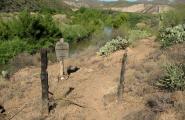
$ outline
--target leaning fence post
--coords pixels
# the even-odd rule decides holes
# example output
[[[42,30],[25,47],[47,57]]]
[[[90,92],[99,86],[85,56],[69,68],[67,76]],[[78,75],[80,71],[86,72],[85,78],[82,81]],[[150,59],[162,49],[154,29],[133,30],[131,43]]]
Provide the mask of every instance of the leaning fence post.
[[[48,92],[49,87],[48,84],[48,75],[47,68],[48,64],[47,51],[46,49],[41,49],[40,53],[41,55],[41,77],[42,93],[42,114],[43,116],[47,116],[49,112],[49,107]]]
[[[121,69],[120,78],[118,86],[118,92],[117,93],[118,97],[118,101],[121,101],[123,98],[124,87],[125,73],[126,68],[127,56],[127,49],[126,49],[124,54],[123,55],[122,61],[122,65]]]

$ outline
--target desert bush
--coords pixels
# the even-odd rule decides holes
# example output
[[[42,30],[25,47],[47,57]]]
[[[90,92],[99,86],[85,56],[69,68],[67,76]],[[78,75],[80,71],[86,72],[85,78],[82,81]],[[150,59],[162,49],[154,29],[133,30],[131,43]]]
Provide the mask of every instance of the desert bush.
[[[55,38],[61,36],[61,33],[59,29],[53,21],[52,17],[51,16],[46,14],[47,15],[39,15],[41,14],[33,15],[29,15],[31,14],[27,12],[23,12],[18,16],[17,23],[18,23],[16,27],[19,31],[15,31],[18,32],[17,35],[23,38],[30,38],[34,40],[38,40],[42,38],[53,37]],[[16,24],[15,22],[14,24]]]
[[[100,30],[102,30],[106,27],[108,26],[113,28],[117,33],[116,29],[117,29],[119,33],[117,34],[120,34],[116,36],[121,36],[123,35],[119,32],[124,28],[121,26],[123,26],[130,29],[130,28],[134,28],[137,23],[143,21],[150,19],[151,19],[151,16],[140,14],[129,13],[111,12],[103,10],[95,9],[84,8],[80,8],[79,10],[74,13],[71,17],[71,22],[67,25],[73,26],[77,26],[75,25],[79,26],[75,28],[75,29],[77,28],[81,30],[79,30],[75,33],[75,30],[70,30],[72,31],[69,35],[68,33],[70,32],[64,32],[65,35],[63,36],[69,36],[66,38],[74,39],[78,38],[76,34],[76,33],[80,33],[79,31],[83,31],[82,32],[85,30],[87,32],[83,32],[86,34],[81,34],[84,36],[90,36],[94,33]],[[69,27],[69,29],[73,29],[71,28]],[[121,29],[118,28],[122,27]],[[72,37],[75,36],[77,37]],[[74,31],[74,35],[73,33]],[[67,33],[68,35],[66,35]],[[81,38],[80,36],[79,38]],[[71,41],[73,41],[72,39]]]
[[[180,43],[181,43],[185,41],[185,24],[180,24],[180,25],[173,27],[164,28],[160,30],[160,34],[159,38],[162,45],[162,47],[167,47],[173,44]]]
[[[17,38],[18,39],[16,39],[9,41],[0,42],[0,64],[4,64],[8,62],[9,60],[10,59],[19,53],[24,51],[25,50],[27,46],[26,42],[23,41]]]
[[[105,14],[102,10],[94,9],[88,9],[86,8],[80,12],[77,12],[77,14],[73,16],[75,16],[75,19],[73,19],[73,23],[83,25],[88,31],[92,31],[93,32],[100,29],[104,27],[105,23],[108,18],[111,19],[110,15],[106,13]]]
[[[173,64],[169,64],[165,66],[165,74],[163,78],[157,81],[157,86],[164,89],[171,91],[178,90],[184,90],[185,88],[185,65],[182,64],[178,65]]]
[[[69,42],[76,42],[84,38],[87,38],[91,32],[86,29],[86,28],[81,25],[78,24],[74,25],[65,25],[67,24],[61,26],[61,30],[63,34],[63,37]]]
[[[34,41],[39,40],[43,38],[52,37],[56,38],[57,37],[61,36],[61,33],[59,29],[55,24],[51,16],[49,15],[42,15],[38,14],[32,15],[28,11],[24,11],[19,14],[19,15],[12,18],[12,20],[3,21],[2,19],[0,22],[0,39],[3,40],[7,40],[12,38],[16,36],[21,38],[25,38]]]
[[[114,16],[114,20],[113,18],[111,23],[114,28],[119,28],[119,26],[120,26],[126,22],[127,22],[127,15],[125,14],[119,14],[121,13],[117,14],[118,15]]]
[[[130,23],[130,27],[133,28],[135,27],[137,23],[147,20],[155,19],[152,17],[153,16],[143,14],[135,13],[129,13],[127,17],[127,21]]]
[[[147,37],[151,35],[148,31],[142,30],[131,30],[127,33],[123,33],[126,35],[123,37],[126,37],[126,39],[123,39],[123,38],[119,36],[115,39],[113,39],[105,44],[105,47],[104,45],[101,49],[100,47],[99,54],[102,55],[108,55],[117,50],[126,48],[127,47],[131,44],[136,40],[141,39]],[[126,30],[121,30],[124,31]]]
[[[143,22],[139,22],[141,23],[137,23],[136,26],[138,29],[143,30],[148,26]]]
[[[8,59],[12,58],[15,55],[22,51],[26,51],[32,54],[38,52],[36,51],[42,47],[53,47],[56,41],[59,37],[63,37],[69,42],[77,42],[81,40],[85,40],[88,39],[98,32],[103,30],[105,27],[109,26],[118,30],[113,37],[122,35],[124,37],[127,35],[127,30],[134,26],[143,19],[149,19],[145,15],[126,13],[122,13],[95,9],[87,8],[81,8],[77,11],[66,14],[69,21],[61,23],[64,25],[58,24],[58,27],[50,15],[57,11],[47,11],[51,9],[42,8],[40,12],[32,14],[27,11],[22,12],[16,15],[11,19],[6,20],[0,19],[0,44],[7,44],[11,46],[10,44],[15,44],[15,42],[20,43],[24,43],[23,49],[22,47],[21,50],[17,50],[19,48],[11,48],[16,50],[20,52],[15,52],[16,54],[14,54],[6,52],[7,57],[1,58],[1,63],[6,63]],[[103,39],[100,38],[97,42],[104,43]],[[0,45],[5,52],[7,48]],[[14,42],[12,41],[16,39],[20,40]],[[1,53],[1,57],[5,55]],[[11,45],[14,46],[16,45]]]
[[[163,13],[159,16],[161,16],[161,27],[173,27],[179,24],[183,24],[185,21],[185,16],[184,11],[185,13],[185,5],[177,5],[173,7],[175,8],[174,9],[169,11],[165,13]]]
[[[2,19],[0,22],[0,64],[4,64],[8,62],[8,60],[20,53],[24,51],[31,53],[36,53],[39,48],[46,47],[54,47],[54,44],[59,37],[63,37],[61,32],[54,22],[51,16],[49,15],[44,15],[36,14],[32,15],[27,11],[23,11],[23,12],[19,14],[19,15],[12,18],[12,20],[3,21]]]
[[[132,43],[136,40],[142,39],[147,37],[151,36],[151,33],[145,30],[130,30],[128,33],[128,40],[131,44]]]
[[[105,44],[105,47],[104,45],[101,49],[100,47],[99,54],[100,55],[106,55],[106,56],[112,53],[113,52],[114,52],[121,49],[125,49],[129,44],[128,40],[122,38],[118,36],[116,39],[113,39]]]
[[[12,36],[11,34],[9,25],[4,21],[1,19],[0,22],[0,40],[4,39],[8,39],[11,35]]]
[[[118,36],[119,36],[123,38],[127,37],[129,32],[131,29],[129,24],[125,23],[120,26],[118,27],[120,28],[114,29],[113,27],[112,32],[112,38],[114,38]]]
[[[162,15],[161,16],[162,22],[161,26],[162,25],[161,27],[165,27],[163,26],[168,27],[172,27],[179,24],[182,18],[181,19],[182,16],[175,11],[171,11],[166,13]]]

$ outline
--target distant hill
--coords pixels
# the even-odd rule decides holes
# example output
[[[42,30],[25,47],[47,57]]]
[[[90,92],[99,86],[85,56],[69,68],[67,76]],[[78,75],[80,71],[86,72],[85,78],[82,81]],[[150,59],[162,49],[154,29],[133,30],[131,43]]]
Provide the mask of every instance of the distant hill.
[[[151,3],[164,4],[173,4],[176,3],[174,4],[181,3],[185,3],[185,0],[137,0],[138,2],[143,3]]]
[[[75,6],[79,6],[83,4],[85,4],[89,6],[100,6],[104,5],[109,6],[126,6],[134,4],[143,3],[158,4],[172,4],[185,3],[185,0],[138,0],[134,2],[127,2],[130,0],[121,0],[110,2],[105,2],[105,0],[104,1],[100,0],[64,0],[62,1],[66,1],[66,2],[75,4]],[[112,0],[108,0],[110,1]]]
[[[69,10],[70,8],[67,4],[63,3],[63,0],[0,0],[0,12],[17,12],[21,11],[25,9],[32,11],[37,11],[41,9],[42,8],[60,9],[63,10]]]
[[[104,8],[106,9],[110,9],[114,11],[127,12],[131,12],[144,13],[148,13],[155,14],[164,12],[169,10],[173,8],[167,5],[163,5],[147,4],[143,4],[139,3],[141,4],[137,4],[126,7],[118,7]]]
[[[77,0],[79,1],[73,0],[64,0],[65,3],[72,7],[76,7],[78,10],[81,7],[90,7],[103,9],[108,10],[118,11],[123,12],[129,12],[146,13],[150,13],[155,14],[167,11],[171,9],[173,8],[168,4],[156,4],[149,2],[146,1],[148,0],[141,0],[137,2],[129,2],[121,0],[116,2],[103,2],[97,1],[91,2],[91,0]],[[162,1],[165,3],[165,1],[161,0]],[[156,2],[158,1],[154,1],[152,2]]]
[[[25,9],[32,10],[34,11],[39,9],[39,7],[38,0],[0,0],[0,11],[3,12],[13,12],[23,10]]]

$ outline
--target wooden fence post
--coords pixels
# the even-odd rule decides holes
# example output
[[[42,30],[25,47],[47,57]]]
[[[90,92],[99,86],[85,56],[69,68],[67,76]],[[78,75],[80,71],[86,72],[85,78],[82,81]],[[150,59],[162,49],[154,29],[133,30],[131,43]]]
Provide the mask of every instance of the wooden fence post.
[[[118,98],[119,103],[123,98],[124,87],[125,73],[126,68],[127,56],[127,48],[125,52],[123,55],[122,61],[122,65],[121,69],[120,78],[118,86],[118,93],[117,91]]]
[[[47,51],[46,49],[41,49],[41,53],[40,51],[41,57],[41,76],[42,92],[42,114],[43,116],[47,116],[49,113],[49,107],[48,92],[49,87],[48,84],[48,75],[47,68],[48,64]]]

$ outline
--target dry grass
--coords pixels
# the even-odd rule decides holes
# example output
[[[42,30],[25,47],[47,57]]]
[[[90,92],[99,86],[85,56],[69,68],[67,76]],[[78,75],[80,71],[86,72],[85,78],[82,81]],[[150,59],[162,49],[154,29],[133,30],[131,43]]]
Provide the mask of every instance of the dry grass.
[[[39,66],[40,64],[40,55],[39,54],[31,55],[27,53],[22,53],[20,54],[15,57],[10,61],[10,65],[12,66],[12,70],[15,71],[16,71],[22,68],[32,66]]]
[[[185,43],[181,44],[173,45],[173,46],[169,48],[164,52],[170,61],[177,64],[180,63],[185,63]]]
[[[10,87],[8,85],[8,81],[7,81],[0,76],[0,91],[4,89]]]
[[[128,60],[126,69],[125,84],[123,99],[123,103],[118,104],[116,101],[116,89],[120,74],[121,62],[123,51],[118,51],[108,57],[104,57],[96,56],[94,49],[78,54],[77,54],[66,61],[67,65],[76,65],[80,67],[79,71],[71,75],[68,80],[57,83],[57,77],[59,68],[58,64],[53,64],[48,66],[50,91],[54,93],[54,98],[61,98],[70,87],[75,88],[66,98],[69,99],[79,104],[86,106],[86,109],[64,101],[57,101],[57,106],[47,119],[48,120],[60,120],[64,119],[69,120],[93,120],[91,119],[103,120],[166,120],[167,117],[170,120],[182,120],[185,116],[184,112],[185,108],[184,100],[185,98],[184,92],[168,92],[162,91],[154,86],[153,83],[160,78],[163,73],[161,66],[162,64],[167,62],[168,58],[167,54],[162,52],[153,41],[147,40],[142,40],[133,48],[129,48],[128,53]],[[40,119],[41,91],[39,74],[40,72],[40,68],[34,67],[27,67],[16,72],[14,76],[14,81],[3,83],[0,92],[0,96],[6,108],[15,107],[24,105],[25,102],[30,104],[14,119],[21,120],[36,120]],[[7,110],[11,112],[11,109]]]

